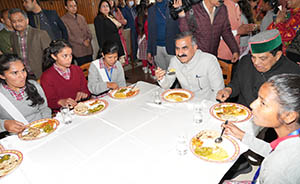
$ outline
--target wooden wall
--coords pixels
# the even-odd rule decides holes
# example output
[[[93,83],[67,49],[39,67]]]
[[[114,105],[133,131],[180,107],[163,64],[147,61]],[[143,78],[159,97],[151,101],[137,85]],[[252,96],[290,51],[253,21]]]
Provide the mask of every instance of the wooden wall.
[[[78,4],[78,13],[84,16],[89,24],[93,23],[94,18],[97,14],[98,10],[98,4],[101,0],[77,0]],[[50,0],[46,1],[40,2],[42,8],[45,9],[49,9],[56,10],[59,15],[60,16],[64,15],[66,11],[64,7],[64,0]],[[0,0],[0,10],[6,8],[19,8],[24,9],[22,4],[23,0]]]

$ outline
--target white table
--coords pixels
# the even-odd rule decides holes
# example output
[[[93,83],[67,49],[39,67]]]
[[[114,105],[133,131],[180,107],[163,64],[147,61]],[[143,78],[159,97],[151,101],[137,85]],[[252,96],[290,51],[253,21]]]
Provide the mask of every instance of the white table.
[[[217,102],[202,101],[206,111],[203,124],[197,125],[193,121],[193,103],[199,103],[200,99],[194,99],[189,102],[179,104],[167,103],[156,105],[152,103],[152,95],[155,90],[161,90],[158,86],[143,82],[138,82],[137,87],[141,90],[137,96],[126,100],[118,100],[112,99],[108,96],[102,97],[110,103],[106,110],[93,116],[85,117],[76,116],[72,124],[67,125],[61,124],[56,131],[43,139],[32,141],[22,141],[13,135],[1,141],[7,149],[16,149],[23,153],[24,159],[22,163],[14,172],[0,180],[1,184],[26,183],[30,184],[77,183],[129,184],[178,183],[203,183],[212,184],[217,183],[235,162],[223,163],[212,163],[201,160],[192,154],[190,150],[183,156],[179,156],[176,151],[176,142],[179,134],[185,134],[189,140],[202,129],[212,129],[220,131],[221,122],[210,116],[208,112],[209,107]],[[250,121],[238,123],[239,128],[255,133],[255,129]],[[249,148],[240,142],[240,153],[244,152]]]

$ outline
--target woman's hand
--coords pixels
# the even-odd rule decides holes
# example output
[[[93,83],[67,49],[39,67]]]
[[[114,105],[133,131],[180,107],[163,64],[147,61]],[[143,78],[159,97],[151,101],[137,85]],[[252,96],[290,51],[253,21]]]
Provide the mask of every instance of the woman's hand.
[[[4,128],[9,132],[15,133],[19,133],[23,131],[25,127],[23,123],[15,120],[5,120],[4,123]]]
[[[77,92],[75,100],[77,102],[83,99],[86,99],[88,96],[88,94],[83,92]]]
[[[74,99],[70,98],[66,98],[68,99],[60,99],[58,102],[58,104],[64,107],[68,106],[73,107],[74,107],[78,104],[77,103]]]
[[[113,89],[113,90],[118,88],[118,84],[114,82],[107,82],[107,88]]]
[[[228,134],[233,136],[240,140],[242,140],[245,134],[245,132],[241,130],[235,125],[231,122],[227,122],[229,123],[227,125],[223,124],[220,126],[225,127],[225,134]]]

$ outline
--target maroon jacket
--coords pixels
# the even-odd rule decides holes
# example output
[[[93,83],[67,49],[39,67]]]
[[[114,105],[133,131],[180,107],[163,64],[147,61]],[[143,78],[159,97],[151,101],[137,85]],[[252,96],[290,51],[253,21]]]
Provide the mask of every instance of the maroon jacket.
[[[195,30],[196,31],[192,34],[196,37],[197,41],[198,48],[204,52],[207,52],[217,56],[218,47],[220,42],[220,37],[222,37],[230,49],[232,53],[237,52],[239,53],[239,47],[232,33],[230,22],[229,22],[227,9],[225,5],[220,5],[222,6],[216,8],[215,13],[213,24],[212,25],[209,16],[202,3],[201,2],[192,6],[193,16],[190,11],[186,12],[186,17],[179,17],[179,27],[182,32]],[[193,28],[193,19],[190,18],[190,15],[194,17],[194,25],[197,26]]]

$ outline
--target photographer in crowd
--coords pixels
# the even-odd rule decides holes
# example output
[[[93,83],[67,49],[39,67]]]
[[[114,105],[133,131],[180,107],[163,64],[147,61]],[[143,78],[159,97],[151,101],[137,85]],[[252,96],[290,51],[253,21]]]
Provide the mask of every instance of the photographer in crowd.
[[[229,22],[227,10],[225,5],[223,5],[223,1],[213,0],[202,0],[204,1],[196,0],[174,0],[173,5],[174,9],[172,10],[173,18],[177,18],[173,14],[178,14],[179,27],[182,32],[187,31],[191,31],[196,38],[197,42],[198,48],[204,52],[207,52],[217,56],[217,52],[220,41],[221,35],[233,54],[231,62],[236,62],[239,57],[239,47],[232,33],[230,22]]]

